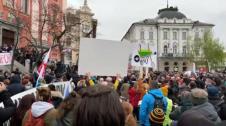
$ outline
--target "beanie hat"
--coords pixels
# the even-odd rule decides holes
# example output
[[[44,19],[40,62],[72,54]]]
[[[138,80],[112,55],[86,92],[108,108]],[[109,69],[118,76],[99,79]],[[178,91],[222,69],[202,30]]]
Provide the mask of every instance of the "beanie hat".
[[[196,106],[196,105],[200,105],[208,101],[208,95],[206,91],[202,89],[194,88],[196,89],[192,89],[191,92],[191,98],[192,104]]]
[[[155,108],[149,115],[150,122],[156,124],[163,124],[164,120],[165,119],[163,110],[160,108]]]
[[[165,87],[161,87],[161,90],[164,96],[168,96],[168,86],[163,86]]]
[[[212,95],[212,97],[217,96],[219,95],[219,91],[217,87],[215,86],[209,86],[208,88],[207,86],[207,91],[209,96],[211,97]]]

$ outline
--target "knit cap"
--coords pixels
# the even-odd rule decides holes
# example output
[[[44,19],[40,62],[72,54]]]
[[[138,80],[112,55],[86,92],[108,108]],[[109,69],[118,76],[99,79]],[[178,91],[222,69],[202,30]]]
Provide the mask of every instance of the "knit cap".
[[[164,120],[165,119],[163,110],[160,108],[156,108],[149,114],[149,118],[152,125],[152,123],[157,124],[163,124]]]

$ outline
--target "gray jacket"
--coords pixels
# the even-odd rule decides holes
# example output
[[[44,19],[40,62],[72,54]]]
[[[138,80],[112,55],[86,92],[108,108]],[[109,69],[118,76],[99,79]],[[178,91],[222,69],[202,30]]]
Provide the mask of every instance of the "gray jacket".
[[[214,122],[215,123],[220,123],[221,121],[220,116],[219,118],[218,114],[215,109],[213,105],[208,102],[204,103],[203,104],[192,107],[190,110],[198,111],[199,112],[208,119]]]

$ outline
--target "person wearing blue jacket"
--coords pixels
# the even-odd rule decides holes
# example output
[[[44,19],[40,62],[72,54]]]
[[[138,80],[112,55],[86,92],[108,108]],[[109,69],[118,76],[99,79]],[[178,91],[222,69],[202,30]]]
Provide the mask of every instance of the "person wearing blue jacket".
[[[149,119],[149,115],[152,111],[154,108],[155,97],[162,98],[163,102],[163,111],[166,112],[167,106],[167,100],[162,93],[162,92],[159,88],[157,82],[152,82],[154,83],[150,84],[150,89],[147,94],[145,94],[142,100],[142,103],[141,103],[139,115],[140,123],[141,126],[151,126]]]

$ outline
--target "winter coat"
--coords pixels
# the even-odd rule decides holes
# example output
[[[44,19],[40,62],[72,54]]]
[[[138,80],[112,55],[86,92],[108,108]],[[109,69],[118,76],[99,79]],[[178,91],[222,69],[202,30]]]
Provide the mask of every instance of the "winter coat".
[[[37,101],[39,102],[34,102],[32,105],[30,110],[28,110],[24,117],[23,121],[22,122],[22,126],[24,126],[25,125],[27,120],[28,120],[30,112],[31,112],[32,116],[32,118],[38,118],[42,116],[44,116],[44,122],[45,126],[55,126],[57,125],[56,121],[57,115],[57,111],[52,104],[51,104],[47,102]]]
[[[154,107],[154,103],[155,99],[154,96],[161,98],[163,98],[163,102],[164,106],[163,105],[164,112],[166,112],[167,106],[167,100],[163,95],[160,89],[151,89],[153,90],[149,90],[147,94],[145,94],[142,100],[142,102],[140,108],[139,117],[141,126],[151,126],[149,119],[149,115],[151,111],[152,111]]]
[[[214,97],[210,97],[209,95],[208,99],[209,103],[211,103],[215,108],[218,114],[220,113],[221,107],[221,106],[224,102],[224,100],[223,100],[219,97],[218,96]]]
[[[131,104],[133,107],[133,108],[138,107],[138,103],[140,99],[140,95],[136,90],[134,87],[131,87],[129,90],[129,100]]]
[[[7,87],[7,88],[9,92],[11,95],[12,96],[24,91],[25,91],[25,87],[24,86],[20,84],[20,77],[17,75],[13,75],[15,76],[11,77],[10,82],[12,83],[8,86]]]
[[[72,126],[73,124],[74,118],[75,118],[74,114],[74,110],[69,111],[65,112],[65,110],[60,110],[63,111],[64,114],[63,117],[57,120],[57,126]]]
[[[189,110],[187,111],[198,111],[200,113],[206,118],[211,121],[215,123],[217,123],[221,122],[221,120],[213,105],[208,102],[207,102],[205,103],[204,103],[200,105],[195,106],[193,107]]]
[[[3,102],[4,106],[4,108],[1,108],[0,106],[0,126],[2,126],[4,122],[8,120],[16,111],[16,106],[11,99],[10,96],[9,92],[5,91],[4,91],[0,93],[0,103]]]
[[[223,101],[225,102],[221,105],[221,109],[219,115],[222,120],[226,120],[226,101]]]
[[[187,110],[190,110],[188,109],[192,108],[192,104],[191,100],[187,99],[182,99],[181,106],[178,107],[174,109],[175,110],[170,113],[170,118],[173,120],[179,120],[180,117],[183,113],[184,112]]]

